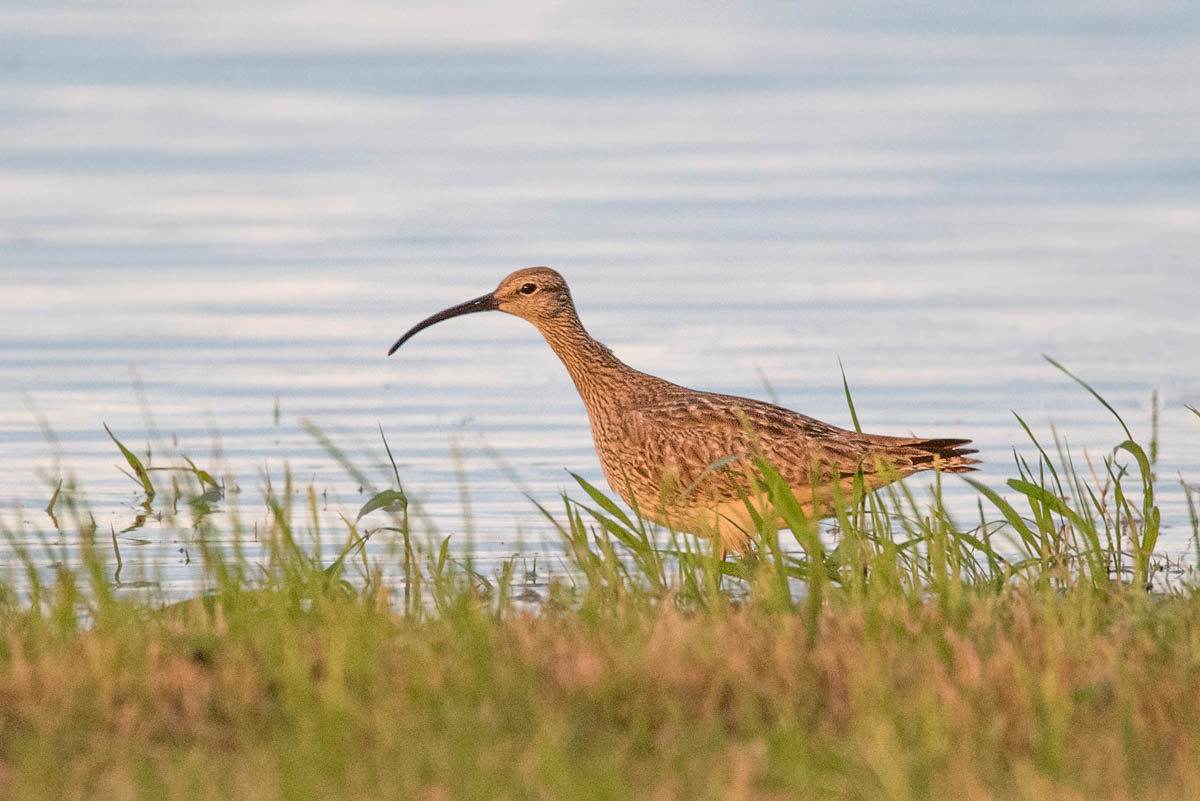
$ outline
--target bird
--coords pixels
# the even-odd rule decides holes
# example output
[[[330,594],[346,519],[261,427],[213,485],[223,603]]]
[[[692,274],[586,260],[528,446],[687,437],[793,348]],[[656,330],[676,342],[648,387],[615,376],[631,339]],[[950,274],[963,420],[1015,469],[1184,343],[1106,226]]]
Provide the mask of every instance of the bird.
[[[765,465],[769,465],[790,489],[806,519],[828,516],[849,503],[857,480],[868,492],[923,469],[957,474],[977,470],[969,439],[886,436],[847,430],[762,400],[690,389],[630,367],[588,333],[580,321],[566,281],[556,270],[540,266],[517,270],[501,280],[494,291],[436,313],[410,327],[388,350],[389,357],[420,331],[450,318],[485,311],[502,311],[533,323],[566,368],[588,414],[595,449],[608,484],[639,516],[679,532],[718,538],[724,554],[731,550],[744,554],[753,547],[754,535],[769,520],[779,529],[787,526],[769,495]]]

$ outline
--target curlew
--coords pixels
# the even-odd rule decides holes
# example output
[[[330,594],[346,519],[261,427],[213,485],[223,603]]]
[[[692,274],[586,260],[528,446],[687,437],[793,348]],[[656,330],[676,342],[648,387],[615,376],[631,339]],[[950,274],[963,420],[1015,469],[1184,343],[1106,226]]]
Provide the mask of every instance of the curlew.
[[[725,548],[746,551],[755,528],[754,518],[781,520],[771,510],[759,464],[769,463],[787,483],[807,516],[831,514],[835,503],[850,498],[858,471],[868,491],[918,471],[935,469],[950,473],[974,471],[969,440],[885,436],[848,431],[781,407],[754,399],[693,390],[633,369],[588,334],[579,320],[566,282],[559,273],[545,266],[516,271],[502,280],[493,292],[444,310],[416,324],[390,347],[389,356],[418,332],[438,322],[469,313],[498,309],[533,323],[567,369],[588,413],[595,448],[610,487],[644,517],[681,532],[718,537]]]

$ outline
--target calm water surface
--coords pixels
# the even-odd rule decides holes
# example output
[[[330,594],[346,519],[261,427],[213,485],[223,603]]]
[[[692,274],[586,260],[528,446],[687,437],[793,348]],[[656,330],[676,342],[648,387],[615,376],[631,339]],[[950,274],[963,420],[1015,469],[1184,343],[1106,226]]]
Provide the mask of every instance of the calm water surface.
[[[500,314],[460,318],[422,333],[393,358],[383,357],[393,339],[425,315],[488,291],[513,268],[548,263],[566,275],[587,328],[631,365],[690,386],[765,398],[849,426],[837,360],[843,361],[865,429],[883,433],[973,437],[985,460],[982,479],[999,489],[1012,473],[1012,449],[1029,452],[1014,410],[1048,441],[1051,428],[1098,464],[1124,436],[1107,411],[1040,357],[1050,353],[1101,391],[1144,442],[1150,438],[1151,391],[1161,394],[1159,474],[1167,552],[1186,554],[1192,534],[1179,477],[1200,484],[1200,390],[1200,26],[1189,4],[1014,4],[997,17],[947,2],[882,11],[841,4],[755,4],[755,12],[668,4],[641,13],[583,4],[388,8],[318,2],[299,9],[99,4],[52,11],[21,2],[0,14],[0,484],[6,525],[25,540],[58,536],[43,509],[59,477],[75,475],[102,532],[132,526],[140,498],[102,424],[159,465],[180,464],[180,453],[228,475],[246,524],[266,518],[261,491],[289,466],[300,486],[315,485],[325,530],[334,539],[367,496],[301,424],[311,420],[382,483],[381,425],[427,528],[498,560],[523,547],[557,552],[553,532],[523,492],[553,506],[570,470],[602,483],[581,403],[560,364],[528,323]],[[184,589],[196,576],[189,533],[153,521],[120,537],[127,572]],[[946,481],[953,507],[970,520],[975,496],[956,479]]]

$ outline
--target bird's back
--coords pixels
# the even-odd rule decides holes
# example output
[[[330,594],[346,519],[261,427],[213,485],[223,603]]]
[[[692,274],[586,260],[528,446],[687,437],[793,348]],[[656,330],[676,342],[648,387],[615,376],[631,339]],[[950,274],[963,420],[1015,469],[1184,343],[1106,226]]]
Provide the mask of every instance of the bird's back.
[[[968,440],[908,438],[866,434],[846,430],[779,406],[753,399],[688,389],[649,375],[634,381],[639,390],[623,396],[613,393],[600,411],[589,408],[596,447],[609,484],[630,503],[634,502],[653,520],[657,509],[696,512],[738,502],[761,491],[761,478],[754,463],[756,457],[774,466],[809,513],[823,511],[838,491],[848,493],[856,473],[861,470],[869,490],[918,471],[936,467],[949,473],[973,470]]]

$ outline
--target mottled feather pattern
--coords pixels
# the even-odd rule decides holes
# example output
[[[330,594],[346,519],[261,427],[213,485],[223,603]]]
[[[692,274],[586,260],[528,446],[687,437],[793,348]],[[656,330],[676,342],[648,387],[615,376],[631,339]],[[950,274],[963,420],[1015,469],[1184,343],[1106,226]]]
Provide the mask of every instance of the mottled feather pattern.
[[[839,428],[778,406],[747,398],[695,391],[657,379],[653,396],[631,399],[627,406],[608,401],[608,414],[593,416],[593,435],[609,482],[624,496],[629,490],[613,480],[616,475],[631,486],[642,507],[665,500],[691,507],[735,500],[757,490],[751,457],[759,456],[778,470],[786,482],[802,495],[810,496],[814,469],[818,470],[819,484],[851,477],[860,469],[871,487],[882,485],[885,472],[893,479],[933,467],[936,458],[944,472],[969,471],[976,460],[967,458],[966,440],[929,440],[861,434]]]
[[[807,513],[830,513],[834,500],[846,499],[860,470],[868,490],[921,470],[934,469],[953,473],[975,470],[969,440],[895,437],[851,432],[775,405],[753,399],[692,390],[631,368],[587,333],[579,320],[566,283],[558,273],[544,266],[517,271],[504,279],[493,293],[418,323],[393,346],[393,351],[416,331],[451,314],[495,308],[533,322],[566,367],[588,412],[594,443],[608,483],[628,503],[636,505],[644,516],[682,531],[720,537],[725,547],[743,550],[749,545],[754,516],[765,516],[761,477],[754,460],[760,459],[777,469]],[[758,511],[748,514],[747,502]]]

